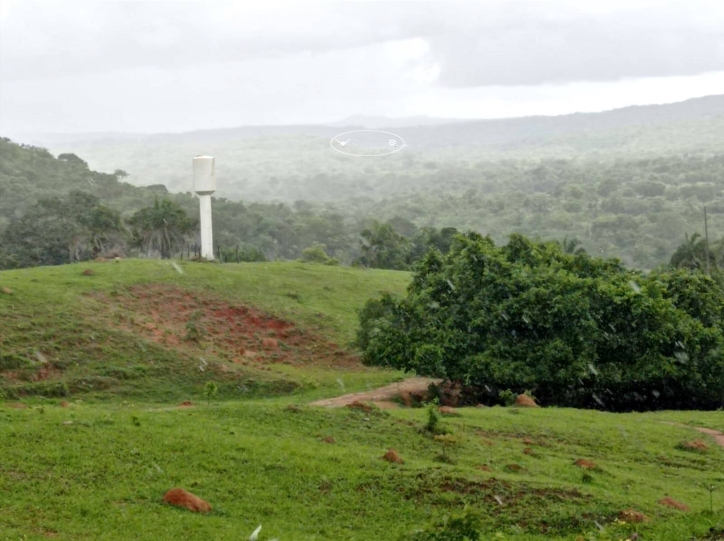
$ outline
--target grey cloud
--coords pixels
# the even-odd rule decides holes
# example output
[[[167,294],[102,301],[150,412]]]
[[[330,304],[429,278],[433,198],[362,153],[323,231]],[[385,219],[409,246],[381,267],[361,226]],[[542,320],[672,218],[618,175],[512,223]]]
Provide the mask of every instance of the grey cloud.
[[[724,27],[715,31],[690,27],[665,28],[624,20],[609,21],[585,20],[574,25],[549,23],[501,29],[490,29],[483,33],[470,32],[437,36],[430,39],[435,57],[441,67],[439,84],[452,87],[462,87],[496,85],[531,85],[577,81],[609,81],[627,78],[681,75],[692,75],[724,69]]]
[[[78,2],[46,3],[14,2],[0,29],[0,75],[4,82],[45,79],[116,71],[131,68],[157,68],[172,70],[197,65],[286,56],[303,52],[314,54],[366,46],[387,41],[421,37],[430,42],[430,60],[441,67],[437,85],[456,88],[492,85],[531,85],[580,81],[610,81],[628,77],[691,75],[724,68],[724,8],[708,0],[691,0],[685,4],[652,2],[647,9],[635,10],[624,0],[608,0],[605,11],[586,7],[587,2],[493,0],[484,2],[313,2],[285,4],[240,2]]]

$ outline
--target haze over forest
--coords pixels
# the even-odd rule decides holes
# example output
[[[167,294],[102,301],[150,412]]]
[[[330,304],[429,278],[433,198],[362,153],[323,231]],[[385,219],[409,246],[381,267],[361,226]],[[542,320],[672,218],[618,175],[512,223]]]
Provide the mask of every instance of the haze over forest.
[[[545,7],[535,2],[433,3],[333,3],[304,7],[291,3],[256,7],[251,18],[232,3],[195,4],[78,3],[79,17],[51,3],[39,11],[30,3],[8,2],[1,13],[0,134],[16,143],[46,148],[56,156],[73,154],[80,161],[51,165],[75,180],[62,186],[39,180],[51,163],[17,165],[31,155],[8,150],[0,180],[7,193],[17,188],[19,201],[1,205],[0,233],[45,196],[66,195],[72,186],[96,194],[126,220],[142,208],[146,192],[178,201],[194,217],[190,157],[202,154],[215,156],[218,186],[215,237],[224,247],[246,246],[271,258],[295,258],[311,245],[324,244],[330,256],[350,264],[360,258],[360,233],[382,223],[412,244],[425,228],[475,230],[502,242],[515,232],[544,240],[574,239],[591,254],[621,258],[628,266],[649,269],[665,263],[688,236],[703,234],[703,207],[707,204],[713,240],[724,236],[724,48],[724,10],[707,3],[652,5],[641,2],[611,2],[602,7],[560,0]],[[390,131],[406,142],[402,151],[376,158],[349,157],[331,150],[330,139],[354,128]],[[117,179],[120,199],[86,181],[82,166]],[[315,220],[322,226],[297,237],[288,231],[306,229]],[[51,61],[37,51],[57,50]],[[123,183],[151,190],[129,191]]]

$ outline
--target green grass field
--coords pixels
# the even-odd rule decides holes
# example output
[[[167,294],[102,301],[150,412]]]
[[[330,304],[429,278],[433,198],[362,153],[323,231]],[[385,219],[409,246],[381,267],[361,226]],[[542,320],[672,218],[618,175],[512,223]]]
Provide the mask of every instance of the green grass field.
[[[724,450],[691,426],[724,430],[723,412],[669,412],[618,414],[564,409],[460,408],[460,417],[442,418],[442,426],[451,433],[451,443],[437,441],[424,432],[427,410],[410,408],[370,412],[309,406],[316,399],[379,386],[404,377],[399,373],[362,367],[349,350],[356,328],[356,310],[381,291],[403,294],[410,274],[287,263],[229,265],[128,261],[0,272],[0,342],[0,476],[0,539],[246,539],[260,523],[262,541],[351,540],[395,541],[435,519],[469,508],[483,515],[484,539],[535,540],[624,540],[637,531],[644,540],[680,541],[724,538]],[[163,493],[178,485],[211,502],[211,514],[195,514],[162,504]],[[643,512],[650,520],[638,525],[617,519],[626,508]],[[391,447],[406,461],[400,466],[379,459]],[[682,450],[680,442],[702,440],[709,447],[701,451]],[[682,512],[656,503],[667,496],[689,507]],[[207,380],[218,384],[219,393],[207,401],[202,391]],[[573,463],[582,458],[596,463],[596,469],[582,470]],[[176,407],[181,400],[192,400],[194,407]]]

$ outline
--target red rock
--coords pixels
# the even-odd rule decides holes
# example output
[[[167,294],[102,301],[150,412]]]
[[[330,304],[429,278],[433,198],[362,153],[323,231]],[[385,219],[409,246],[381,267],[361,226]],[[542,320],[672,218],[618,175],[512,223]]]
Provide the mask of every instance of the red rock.
[[[539,407],[532,398],[525,394],[521,394],[516,397],[515,405],[519,407],[526,407],[537,408]]]
[[[399,455],[395,449],[390,449],[383,455],[382,459],[389,462],[393,463],[404,464],[404,461]]]
[[[669,497],[666,497],[658,501],[659,504],[665,506],[677,509],[681,511],[688,511],[690,507]]]
[[[163,497],[163,501],[171,505],[185,508],[193,512],[210,512],[212,508],[209,503],[181,488],[175,488],[168,491]]]

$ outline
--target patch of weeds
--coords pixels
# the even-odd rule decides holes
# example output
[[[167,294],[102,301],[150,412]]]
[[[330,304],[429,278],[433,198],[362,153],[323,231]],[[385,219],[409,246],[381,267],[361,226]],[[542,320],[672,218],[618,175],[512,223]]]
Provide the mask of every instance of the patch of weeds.
[[[203,311],[199,310],[195,310],[191,315],[189,320],[186,325],[186,334],[184,340],[198,342],[206,335],[206,331],[200,323],[200,320],[203,315]]]
[[[437,406],[434,402],[427,405],[427,421],[422,430],[434,436],[439,435],[444,435],[449,432],[441,426],[441,421],[442,417]]]
[[[459,442],[453,435],[447,434],[443,435],[437,435],[433,437],[435,441],[441,444],[442,451],[436,458],[437,461],[449,464],[455,464],[456,462],[450,454],[450,449]]]
[[[412,534],[404,535],[400,538],[400,541],[482,541],[482,535],[480,531],[482,527],[482,521],[479,515],[470,512],[466,510],[461,514],[446,516],[432,524],[423,530],[418,530]]]

